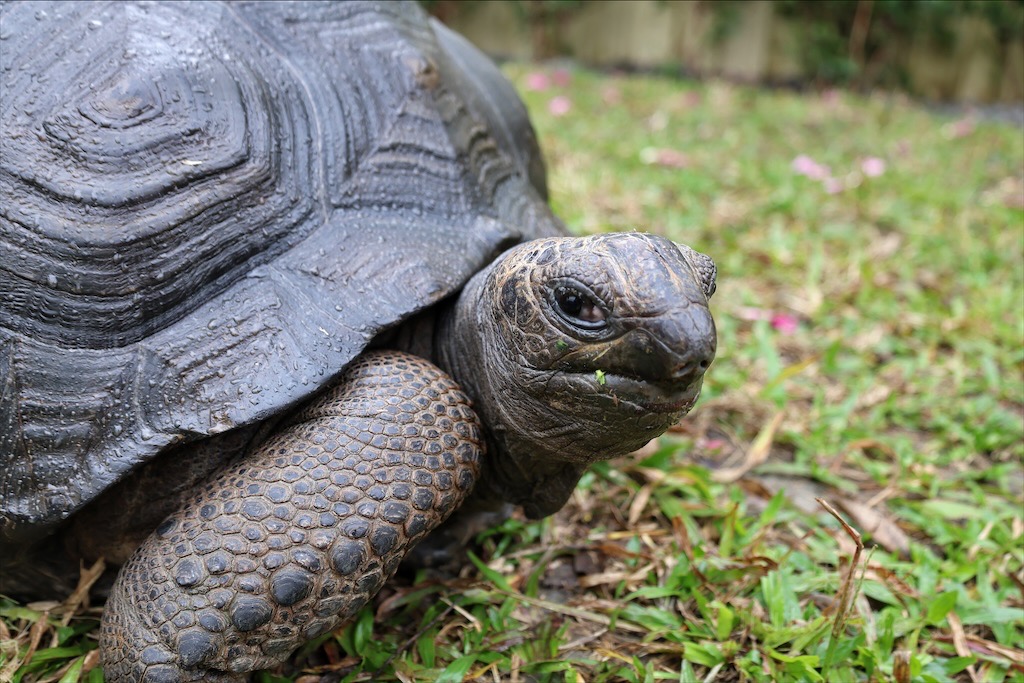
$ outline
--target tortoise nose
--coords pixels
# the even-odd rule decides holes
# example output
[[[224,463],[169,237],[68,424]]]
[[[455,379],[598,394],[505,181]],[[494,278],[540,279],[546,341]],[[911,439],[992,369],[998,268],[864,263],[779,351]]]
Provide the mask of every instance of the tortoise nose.
[[[661,348],[661,360],[664,374],[662,381],[667,381],[677,386],[688,386],[700,380],[714,359],[717,346],[717,335],[713,319],[707,307],[689,306],[683,316],[667,319],[649,331]]]
[[[715,357],[716,345],[716,333],[714,324],[708,309],[701,309],[681,318],[661,320],[656,322],[646,321],[645,325],[632,330],[623,338],[633,373],[640,378],[661,385],[685,388],[700,380]]]
[[[690,348],[664,378],[674,384],[688,386],[701,379],[709,367],[715,356],[715,345],[703,344],[697,344],[695,348]]]

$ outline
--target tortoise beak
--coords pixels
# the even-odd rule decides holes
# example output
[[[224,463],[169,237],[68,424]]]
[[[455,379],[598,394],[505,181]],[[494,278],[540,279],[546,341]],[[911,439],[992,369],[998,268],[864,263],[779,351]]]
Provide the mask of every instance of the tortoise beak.
[[[667,394],[681,393],[700,382],[715,356],[716,348],[716,332],[713,320],[707,308],[692,305],[686,308],[684,315],[644,320],[637,326],[608,345],[592,359],[593,364],[608,374],[631,378],[654,386]]]
[[[612,353],[616,366],[630,368],[637,378],[662,387],[681,389],[700,381],[715,357],[717,340],[714,322],[707,308],[690,305],[683,316],[648,321],[641,327],[635,328],[623,336]]]

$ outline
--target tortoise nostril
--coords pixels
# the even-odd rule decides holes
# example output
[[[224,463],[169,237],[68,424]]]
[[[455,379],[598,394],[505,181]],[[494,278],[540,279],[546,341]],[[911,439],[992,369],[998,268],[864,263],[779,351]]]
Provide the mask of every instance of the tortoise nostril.
[[[693,358],[681,364],[676,366],[670,374],[674,382],[683,383],[688,385],[699,380],[707,371],[713,359],[713,356],[702,354],[702,357],[697,358]]]
[[[671,381],[677,385],[683,385],[688,386],[701,377],[704,373],[707,366],[706,362],[702,361],[699,363],[687,363],[678,367],[670,373]]]

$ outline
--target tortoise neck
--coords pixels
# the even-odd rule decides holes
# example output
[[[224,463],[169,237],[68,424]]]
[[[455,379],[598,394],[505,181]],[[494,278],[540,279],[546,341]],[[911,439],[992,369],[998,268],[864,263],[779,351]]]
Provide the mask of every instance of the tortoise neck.
[[[565,503],[586,467],[586,463],[567,461],[559,444],[531,438],[527,417],[515,390],[502,381],[494,366],[502,360],[495,347],[502,342],[488,314],[492,307],[488,300],[487,269],[470,280],[454,304],[439,312],[434,328],[432,359],[454,379],[469,396],[482,424],[486,439],[486,451],[479,481],[472,497],[495,507],[507,502],[522,506],[529,518],[540,518],[554,513]]]

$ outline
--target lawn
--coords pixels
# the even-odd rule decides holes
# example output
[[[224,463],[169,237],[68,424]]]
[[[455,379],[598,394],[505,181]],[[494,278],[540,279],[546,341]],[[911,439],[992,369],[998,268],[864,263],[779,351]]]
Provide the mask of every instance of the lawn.
[[[661,233],[715,257],[720,273],[714,301],[720,347],[698,406],[677,428],[635,456],[594,467],[562,512],[536,524],[514,519],[481,537],[459,578],[396,580],[348,627],[301,650],[286,669],[258,676],[259,681],[568,681],[1024,681],[1024,131],[970,115],[941,118],[898,96],[775,92],[724,84],[513,65],[505,67],[529,105],[547,157],[553,206],[575,233],[638,229]],[[0,681],[102,681],[94,664],[96,608],[64,613],[56,603],[23,607],[0,602]]]

